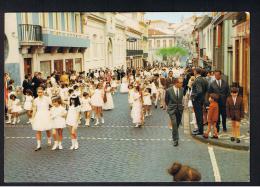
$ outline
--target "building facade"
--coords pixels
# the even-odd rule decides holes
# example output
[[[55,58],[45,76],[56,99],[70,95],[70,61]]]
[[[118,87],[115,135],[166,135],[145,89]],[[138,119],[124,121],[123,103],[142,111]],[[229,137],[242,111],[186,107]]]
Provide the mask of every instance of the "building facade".
[[[5,68],[7,72],[10,72],[12,77],[18,80],[23,80],[24,75],[37,71],[41,72],[44,78],[49,75],[55,70],[58,72],[74,70],[79,71],[84,71],[84,52],[89,46],[90,41],[87,35],[83,33],[84,22],[82,20],[82,14],[75,12],[71,13],[10,13],[5,16],[5,25],[7,26],[5,33],[11,32],[16,41],[17,46],[14,47],[18,50],[11,54],[19,61],[13,66],[8,58],[6,61]],[[13,21],[15,26],[10,31],[8,22]],[[19,71],[19,74],[13,73]],[[22,81],[19,81],[18,84]]]

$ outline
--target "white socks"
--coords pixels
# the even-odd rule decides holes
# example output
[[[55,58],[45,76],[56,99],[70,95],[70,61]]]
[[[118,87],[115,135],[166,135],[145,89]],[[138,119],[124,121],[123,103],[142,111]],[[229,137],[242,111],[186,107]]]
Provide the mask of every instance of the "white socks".
[[[95,125],[98,125],[99,123],[99,118],[96,118],[96,122]]]
[[[53,150],[57,149],[58,145],[58,141],[54,141],[54,145],[52,149]]]
[[[90,125],[90,119],[84,119],[86,120],[85,125],[88,126]]]
[[[41,141],[39,140],[37,140],[37,148],[40,148],[41,146]]]
[[[70,147],[71,151],[73,149],[77,150],[79,146],[78,143],[77,139],[72,139],[71,142],[72,142],[72,146]]]
[[[62,144],[63,143],[59,141],[58,144],[58,146],[60,150],[63,149]]]
[[[101,119],[101,123],[104,124],[104,118],[102,117]]]

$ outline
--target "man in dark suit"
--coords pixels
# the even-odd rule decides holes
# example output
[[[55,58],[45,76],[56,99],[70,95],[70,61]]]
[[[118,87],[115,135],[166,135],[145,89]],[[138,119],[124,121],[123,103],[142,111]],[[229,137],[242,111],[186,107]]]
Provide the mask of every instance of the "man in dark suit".
[[[25,78],[22,84],[23,90],[23,94],[26,95],[26,90],[29,89],[32,91],[32,88],[30,75],[25,75]]]
[[[170,88],[169,87],[173,86],[173,82],[174,78],[173,75],[173,71],[169,71],[168,77],[166,79],[166,89]]]
[[[221,114],[223,130],[225,132],[227,131],[226,122],[226,102],[227,98],[229,95],[229,86],[227,82],[222,79],[222,73],[220,70],[216,70],[215,72],[215,76],[216,80],[215,80],[210,84],[208,92],[210,93],[214,93],[219,95],[218,105],[219,103],[219,118],[217,124],[217,129],[219,133],[220,126],[219,128],[220,120],[220,116]]]
[[[191,98],[194,110],[197,123],[198,127],[198,131],[193,132],[193,135],[203,135],[203,106],[205,102],[205,97],[208,89],[208,85],[207,80],[203,77],[201,75],[201,69],[199,68],[195,68],[194,71],[195,80],[192,86],[192,89]]]
[[[182,79],[178,78],[179,79],[174,79],[174,86],[172,86],[166,90],[165,98],[165,102],[167,107],[167,111],[170,117],[172,124],[172,137],[174,142],[174,146],[178,146],[179,135],[178,130],[179,126],[181,122],[183,112],[184,108],[183,103],[183,94],[182,83]]]
[[[40,73],[36,72],[35,71],[34,76],[32,80],[32,87],[33,95],[36,99],[37,95],[38,97],[37,92],[37,88],[40,86],[41,82],[40,77],[39,79],[39,74]]]

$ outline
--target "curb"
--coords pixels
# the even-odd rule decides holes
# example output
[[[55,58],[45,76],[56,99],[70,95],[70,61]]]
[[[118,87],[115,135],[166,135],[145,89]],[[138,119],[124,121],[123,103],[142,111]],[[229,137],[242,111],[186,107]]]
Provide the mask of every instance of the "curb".
[[[209,144],[212,145],[221,147],[226,148],[232,149],[239,150],[249,151],[250,150],[250,146],[240,145],[236,145],[228,144],[218,141],[213,141],[209,139],[205,139],[202,137],[194,135],[192,135],[191,124],[189,123],[190,130],[190,134],[192,137],[193,138],[203,143]],[[189,116],[189,120],[190,118],[190,111],[188,111]],[[190,120],[188,121],[190,122]]]
[[[222,142],[214,141],[207,139],[202,138],[195,135],[193,135],[191,134],[192,137],[197,140],[201,142],[206,143],[208,144],[217,146],[227,148],[238,150],[250,151],[248,150],[250,150],[249,146],[239,145],[235,145],[227,144]]]

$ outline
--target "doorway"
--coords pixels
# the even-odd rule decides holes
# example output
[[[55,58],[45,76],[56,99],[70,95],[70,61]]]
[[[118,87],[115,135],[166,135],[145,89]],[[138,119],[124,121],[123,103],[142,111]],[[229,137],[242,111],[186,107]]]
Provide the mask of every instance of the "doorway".
[[[30,73],[31,75],[32,73],[32,59],[30,58],[24,58],[24,74],[27,75]]]
[[[55,69],[58,73],[62,73],[63,69],[63,60],[54,60],[54,71]]]
[[[73,59],[66,59],[65,61],[66,65],[65,63],[66,67],[66,72],[74,71],[73,70]]]

